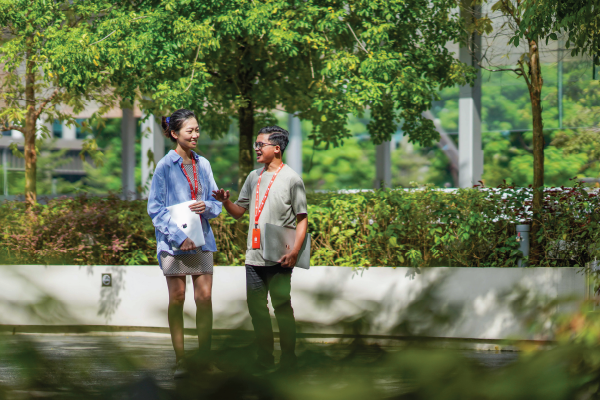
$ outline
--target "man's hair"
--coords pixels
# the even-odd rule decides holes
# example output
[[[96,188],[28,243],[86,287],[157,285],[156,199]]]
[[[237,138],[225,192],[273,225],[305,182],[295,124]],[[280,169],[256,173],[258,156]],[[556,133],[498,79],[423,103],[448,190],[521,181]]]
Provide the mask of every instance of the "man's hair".
[[[281,150],[282,156],[289,142],[289,132],[281,127],[275,125],[273,126],[269,126],[261,128],[258,134],[269,134],[269,141],[279,146]]]

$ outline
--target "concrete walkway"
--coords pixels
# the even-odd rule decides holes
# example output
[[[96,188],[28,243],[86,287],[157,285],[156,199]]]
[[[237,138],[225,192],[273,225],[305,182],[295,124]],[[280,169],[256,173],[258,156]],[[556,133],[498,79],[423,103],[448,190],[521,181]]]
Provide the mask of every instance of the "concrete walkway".
[[[50,376],[43,379],[72,382],[92,390],[104,390],[108,387],[121,387],[150,379],[163,389],[174,389],[173,370],[175,359],[169,335],[150,334],[145,336],[127,336],[123,335],[107,336],[39,334],[7,335],[0,335],[0,385],[13,394],[10,398],[27,398],[32,396],[31,388],[32,382],[37,378],[35,371],[43,368],[50,371]],[[519,353],[513,352],[462,350],[450,350],[458,356],[462,356],[477,363],[483,368],[498,368],[509,364],[517,359]],[[252,339],[246,335],[234,340],[234,344],[243,349]],[[186,350],[192,351],[198,346],[194,337],[186,337]],[[334,351],[332,345],[313,343],[313,347],[317,347],[329,352]],[[213,343],[213,348],[223,347],[224,339],[217,337]],[[402,347],[384,347],[385,352],[402,351]],[[35,388],[36,394],[42,395],[43,389]],[[279,348],[276,342],[277,354]]]

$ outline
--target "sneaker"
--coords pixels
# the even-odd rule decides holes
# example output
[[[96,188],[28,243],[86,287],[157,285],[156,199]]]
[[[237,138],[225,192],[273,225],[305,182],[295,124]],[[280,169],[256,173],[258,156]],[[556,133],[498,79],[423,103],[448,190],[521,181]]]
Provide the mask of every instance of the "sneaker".
[[[183,360],[179,360],[179,362],[177,362],[174,374],[174,379],[182,379],[187,377],[189,373],[188,372],[187,368],[185,368]]]

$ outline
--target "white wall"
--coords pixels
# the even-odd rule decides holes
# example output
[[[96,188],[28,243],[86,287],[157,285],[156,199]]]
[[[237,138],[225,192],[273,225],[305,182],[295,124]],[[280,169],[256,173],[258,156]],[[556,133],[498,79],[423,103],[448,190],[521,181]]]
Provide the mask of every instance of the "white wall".
[[[304,332],[343,333],[342,325],[332,326],[335,322],[352,320],[366,310],[371,310],[370,330],[362,332],[383,335],[423,334],[427,336],[490,339],[518,338],[523,339],[540,339],[544,337],[529,335],[511,306],[520,295],[530,308],[548,300],[568,296],[584,299],[586,291],[585,276],[573,268],[432,268],[421,270],[410,268],[374,268],[355,274],[350,267],[314,267],[309,270],[294,270],[292,282],[292,301],[297,321],[312,321],[312,326],[305,325],[301,328]],[[165,279],[158,266],[0,266],[0,324],[11,325],[46,324],[55,325],[78,324],[153,327],[167,327],[166,309],[168,299]],[[213,294],[215,329],[250,328],[245,301],[245,267],[215,267]],[[195,309],[192,292],[188,287],[186,305],[186,327],[193,328]],[[446,313],[456,311],[451,323],[443,326],[430,326],[434,315]],[[112,273],[113,287],[101,287],[101,273]],[[43,306],[30,306],[47,294],[60,302],[42,301]],[[411,321],[408,331],[394,330],[399,321]]]

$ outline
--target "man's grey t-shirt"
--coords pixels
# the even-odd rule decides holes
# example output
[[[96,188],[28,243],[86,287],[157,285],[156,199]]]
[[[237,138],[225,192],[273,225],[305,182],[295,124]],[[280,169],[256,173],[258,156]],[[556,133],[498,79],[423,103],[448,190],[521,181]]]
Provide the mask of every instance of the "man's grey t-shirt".
[[[278,226],[296,228],[296,215],[301,214],[307,214],[307,205],[305,188],[301,178],[289,165],[284,165],[273,183],[259,220],[259,227],[261,231],[261,249],[252,249],[252,230],[254,226],[256,189],[259,176],[263,168],[252,171],[247,178],[243,186],[236,204],[248,210],[250,215],[250,221],[247,241],[246,264],[256,266],[272,266],[278,263],[265,260],[262,256],[265,239],[264,234],[264,224],[269,223]],[[264,171],[262,176],[259,197],[261,202],[274,173]]]

